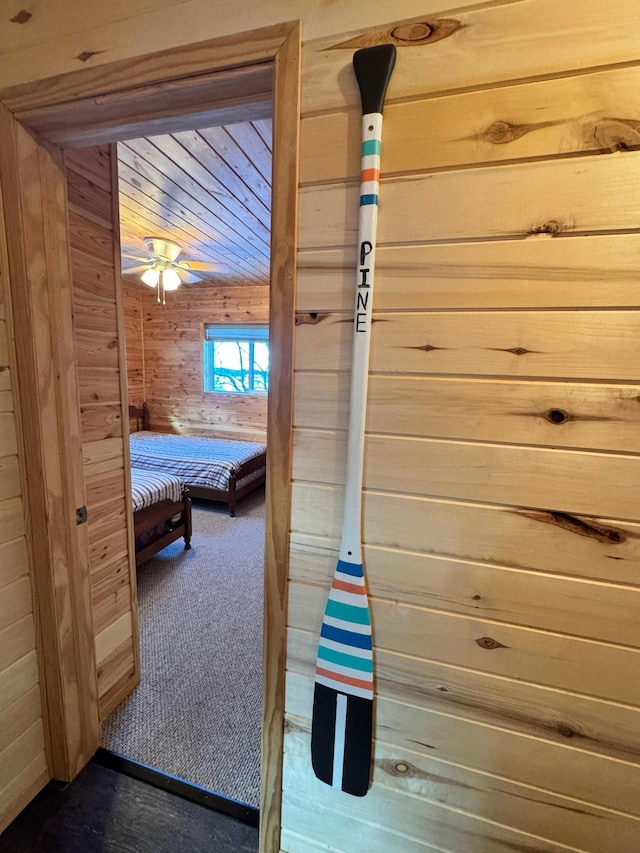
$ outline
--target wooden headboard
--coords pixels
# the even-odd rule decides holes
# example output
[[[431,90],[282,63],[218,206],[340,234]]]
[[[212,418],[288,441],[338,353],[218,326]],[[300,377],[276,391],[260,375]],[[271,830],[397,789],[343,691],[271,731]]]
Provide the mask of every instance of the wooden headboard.
[[[131,431],[149,430],[150,426],[149,410],[146,402],[140,407],[129,405],[129,421],[136,421],[136,429]]]

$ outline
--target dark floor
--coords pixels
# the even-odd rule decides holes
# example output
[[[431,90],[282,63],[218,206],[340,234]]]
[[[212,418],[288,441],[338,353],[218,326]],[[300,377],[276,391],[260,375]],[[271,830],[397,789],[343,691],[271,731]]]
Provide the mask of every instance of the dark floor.
[[[241,822],[109,769],[92,762],[72,783],[65,785],[50,783],[0,836],[0,853],[255,853],[258,849],[258,830]]]

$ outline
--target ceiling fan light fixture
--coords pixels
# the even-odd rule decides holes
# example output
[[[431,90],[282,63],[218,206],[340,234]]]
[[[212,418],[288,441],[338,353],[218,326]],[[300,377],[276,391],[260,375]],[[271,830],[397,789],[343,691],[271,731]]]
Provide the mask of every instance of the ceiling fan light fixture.
[[[148,269],[142,274],[141,278],[143,282],[147,285],[152,288],[157,286],[160,278],[160,272],[156,269],[152,267]]]
[[[169,268],[162,271],[162,277],[163,287],[165,291],[173,291],[177,290],[181,283],[180,275],[173,269]]]

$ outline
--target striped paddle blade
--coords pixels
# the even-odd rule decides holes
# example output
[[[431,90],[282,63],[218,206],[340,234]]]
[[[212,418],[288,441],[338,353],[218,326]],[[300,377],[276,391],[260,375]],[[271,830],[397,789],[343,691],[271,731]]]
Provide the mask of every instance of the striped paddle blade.
[[[373,660],[371,623],[362,565],[339,560],[337,565],[322,624],[317,660],[315,684],[312,735],[312,762],[315,773],[323,782],[357,796],[364,796],[368,790],[371,752],[373,695]]]

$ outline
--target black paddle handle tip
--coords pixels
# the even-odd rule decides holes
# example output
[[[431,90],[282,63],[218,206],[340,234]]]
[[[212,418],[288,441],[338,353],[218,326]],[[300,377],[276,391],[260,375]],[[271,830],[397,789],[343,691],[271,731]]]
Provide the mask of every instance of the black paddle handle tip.
[[[392,44],[383,44],[357,50],[353,57],[353,65],[361,96],[363,116],[370,113],[382,113],[388,84],[395,65],[396,53],[396,47]]]

